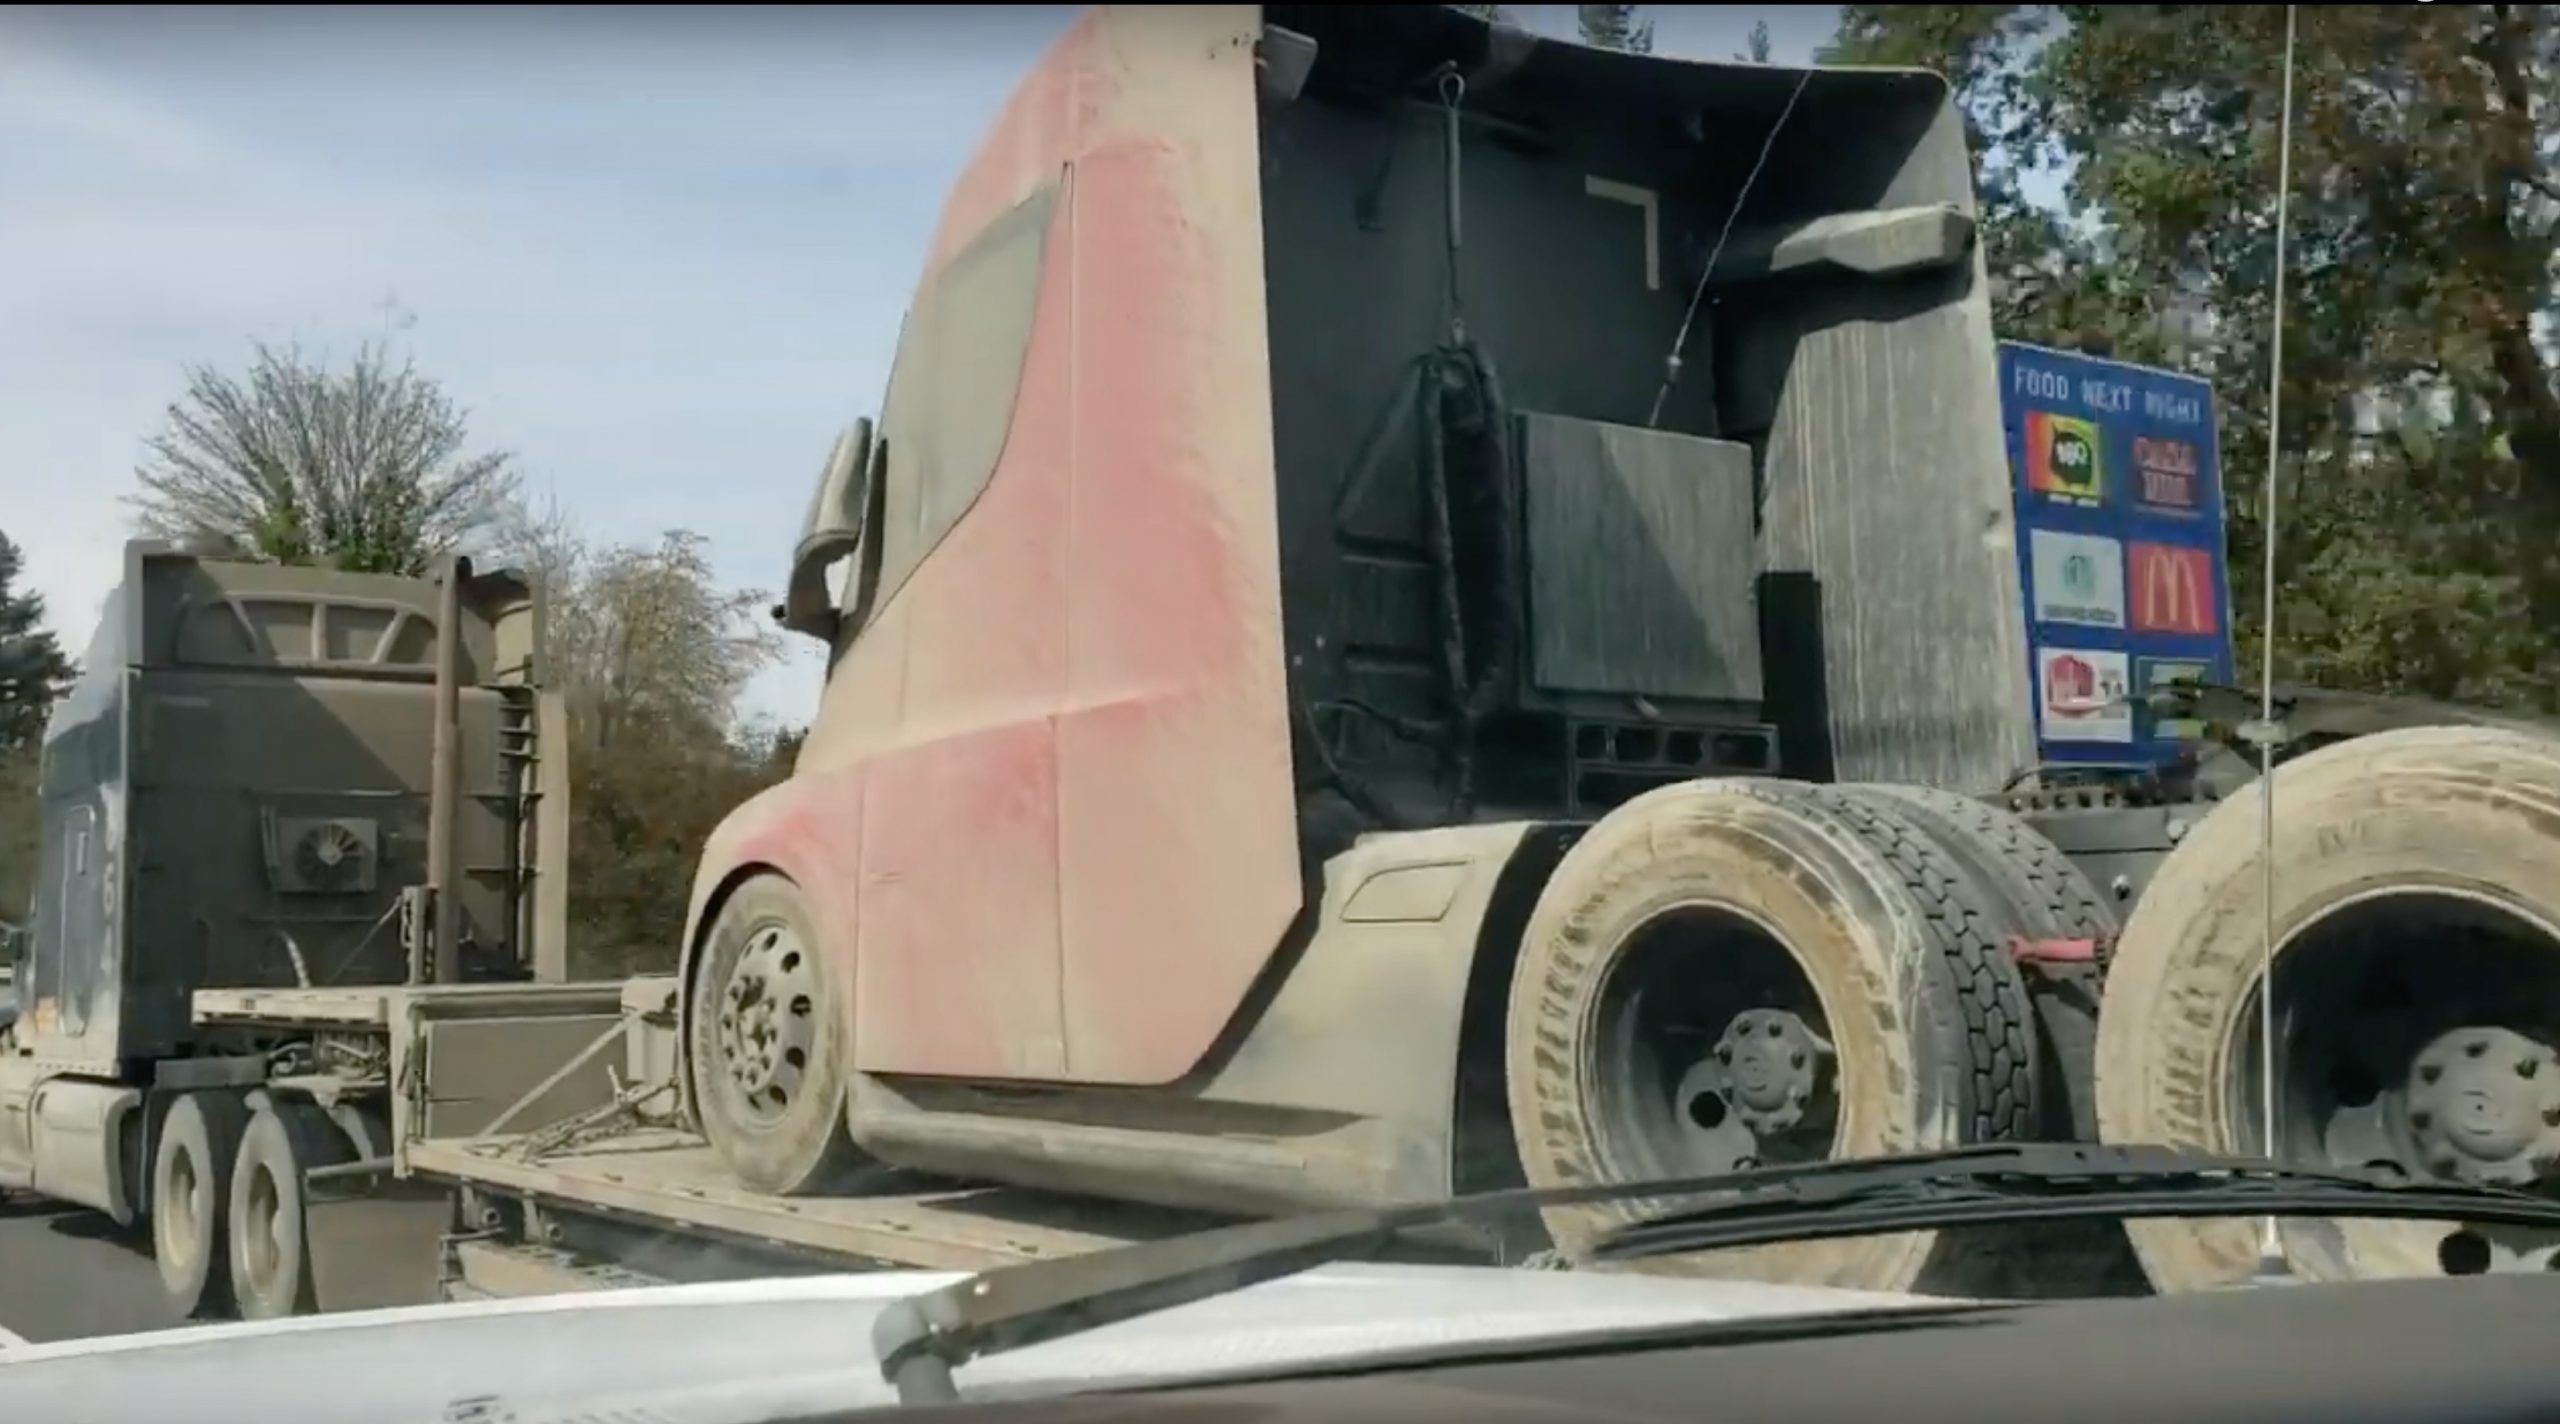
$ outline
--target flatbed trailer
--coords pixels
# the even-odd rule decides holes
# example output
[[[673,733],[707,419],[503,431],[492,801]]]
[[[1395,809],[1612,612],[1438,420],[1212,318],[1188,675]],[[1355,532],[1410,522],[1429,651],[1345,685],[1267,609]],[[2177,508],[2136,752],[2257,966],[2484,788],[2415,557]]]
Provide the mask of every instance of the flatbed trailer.
[[[623,982],[201,990],[193,1014],[204,1027],[300,1035],[336,1046],[329,1058],[356,1070],[267,1076],[252,1091],[306,1098],[347,1127],[351,1144],[377,1132],[378,1150],[316,1167],[306,1183],[303,1239],[316,1309],[331,1310],[772,1274],[904,1267],[964,1271],[1076,1254],[1222,1223],[1224,1218],[900,1173],[856,1195],[790,1199],[741,1188],[675,1110],[672,979],[643,977]]]

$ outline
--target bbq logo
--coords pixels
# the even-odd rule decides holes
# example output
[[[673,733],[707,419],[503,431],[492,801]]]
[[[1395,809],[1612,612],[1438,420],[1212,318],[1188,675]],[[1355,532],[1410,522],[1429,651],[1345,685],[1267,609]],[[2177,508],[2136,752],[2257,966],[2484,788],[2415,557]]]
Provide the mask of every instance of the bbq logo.
[[[2200,509],[2200,460],[2197,446],[2189,441],[2150,436],[2136,436],[2131,442],[2136,501],[2147,509],[2176,514],[2194,514]]]
[[[2050,498],[2089,504],[2099,503],[2105,489],[2098,427],[2091,421],[2040,410],[2030,410],[2025,419],[2025,452],[2029,488]]]

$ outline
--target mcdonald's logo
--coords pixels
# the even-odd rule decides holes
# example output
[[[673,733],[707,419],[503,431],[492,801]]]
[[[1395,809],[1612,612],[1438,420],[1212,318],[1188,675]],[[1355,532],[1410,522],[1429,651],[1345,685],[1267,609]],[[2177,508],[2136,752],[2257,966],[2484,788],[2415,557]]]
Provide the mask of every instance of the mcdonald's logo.
[[[2219,631],[2212,558],[2207,550],[2177,545],[2135,541],[2128,546],[2132,627],[2138,631],[2211,636]]]

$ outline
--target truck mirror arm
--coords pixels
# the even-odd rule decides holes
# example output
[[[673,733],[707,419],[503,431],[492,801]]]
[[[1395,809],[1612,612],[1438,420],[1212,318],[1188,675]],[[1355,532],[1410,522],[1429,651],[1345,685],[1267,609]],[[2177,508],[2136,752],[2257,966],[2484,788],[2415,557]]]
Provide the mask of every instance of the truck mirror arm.
[[[842,617],[827,586],[826,572],[839,561],[857,553],[863,533],[859,527],[848,530],[824,530],[805,537],[795,551],[784,601],[773,606],[770,614],[781,627],[832,644],[841,631]]]

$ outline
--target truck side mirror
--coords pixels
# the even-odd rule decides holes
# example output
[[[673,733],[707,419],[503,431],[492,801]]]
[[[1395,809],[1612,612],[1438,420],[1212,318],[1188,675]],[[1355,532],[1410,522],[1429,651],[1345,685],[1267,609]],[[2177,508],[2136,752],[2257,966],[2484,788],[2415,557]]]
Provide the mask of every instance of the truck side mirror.
[[[857,420],[837,439],[791,561],[784,601],[773,610],[777,622],[786,629],[832,644],[841,630],[842,614],[827,585],[826,572],[837,562],[857,552],[863,536],[874,438],[873,422],[866,418]]]

